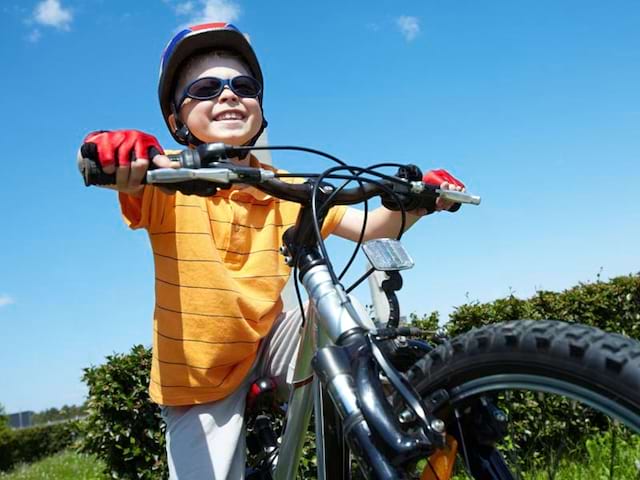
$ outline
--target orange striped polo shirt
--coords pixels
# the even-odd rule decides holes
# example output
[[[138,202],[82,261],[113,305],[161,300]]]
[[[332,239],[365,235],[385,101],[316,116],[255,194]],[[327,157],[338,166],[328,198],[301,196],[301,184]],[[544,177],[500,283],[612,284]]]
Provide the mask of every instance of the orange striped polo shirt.
[[[213,197],[186,196],[178,193],[169,196],[153,186],[146,186],[141,199],[120,193],[119,198],[123,216],[131,229],[146,228],[154,253],[156,302],[154,312],[153,357],[149,392],[153,401],[166,405],[186,405],[214,401],[225,397],[234,391],[244,379],[253,363],[261,340],[266,336],[282,309],[281,292],[291,272],[278,251],[284,231],[295,224],[300,208],[298,204],[277,199],[252,187],[221,190]],[[333,207],[324,222],[323,235],[327,236],[336,228],[346,211],[346,207]]]

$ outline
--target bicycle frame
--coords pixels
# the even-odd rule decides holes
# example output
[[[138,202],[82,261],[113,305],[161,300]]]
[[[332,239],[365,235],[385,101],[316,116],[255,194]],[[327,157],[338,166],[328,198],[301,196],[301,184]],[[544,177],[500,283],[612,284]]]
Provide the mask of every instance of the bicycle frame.
[[[309,295],[309,305],[306,324],[302,328],[300,343],[286,417],[285,429],[280,448],[280,453],[274,475],[274,480],[285,480],[294,478],[300,461],[305,433],[310,419],[312,403],[315,407],[317,455],[318,461],[318,479],[326,480],[325,461],[325,448],[322,425],[324,413],[322,409],[322,386],[313,373],[310,360],[318,349],[334,343],[346,331],[359,327],[367,330],[374,325],[365,317],[361,316],[347,295],[331,283],[326,265],[314,266],[301,280]]]

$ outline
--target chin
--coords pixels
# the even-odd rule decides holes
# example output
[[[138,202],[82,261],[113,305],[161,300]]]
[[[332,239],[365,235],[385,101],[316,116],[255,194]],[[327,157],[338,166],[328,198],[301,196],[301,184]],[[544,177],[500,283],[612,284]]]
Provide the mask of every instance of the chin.
[[[226,131],[222,132],[216,131],[218,132],[207,132],[207,134],[203,135],[203,141],[210,142],[221,142],[227,144],[239,146],[239,145],[243,145],[250,141],[257,132],[253,133],[249,132],[240,132]]]

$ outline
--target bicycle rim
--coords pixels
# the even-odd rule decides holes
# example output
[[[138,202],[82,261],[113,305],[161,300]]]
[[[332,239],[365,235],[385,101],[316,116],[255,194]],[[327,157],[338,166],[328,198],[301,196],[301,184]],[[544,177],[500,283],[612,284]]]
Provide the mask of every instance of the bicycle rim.
[[[518,479],[553,480],[603,478],[616,479],[636,479],[640,477],[640,416],[606,397],[570,383],[548,378],[529,375],[497,375],[474,380],[451,389],[449,405],[435,413],[446,422],[449,430],[458,442],[458,459],[455,478]],[[473,420],[465,417],[478,414],[472,410],[482,399],[489,400],[507,419],[505,436],[488,444],[499,452],[500,458],[481,460],[499,463],[480,472],[470,457],[479,446]],[[568,412],[562,432],[570,432],[566,438],[549,432],[549,425],[541,425],[540,431],[531,429],[532,420],[527,421],[525,402],[537,413],[551,405],[557,412],[559,405],[565,405],[574,412]],[[581,425],[570,425],[577,418],[591,420]],[[427,464],[420,470],[431,469]],[[550,422],[541,418],[540,422]]]
[[[538,322],[522,321],[488,326],[467,333],[438,348],[414,366],[411,381],[429,405],[430,395],[440,389],[447,392],[449,399],[434,412],[445,424],[459,446],[455,480],[468,478],[498,480],[525,479],[548,480],[607,479],[640,479],[640,391],[635,387],[640,377],[640,345],[633,340],[588,327],[551,321]],[[409,472],[413,478],[436,478],[429,465],[421,462],[417,474]],[[477,466],[483,462],[490,466],[483,468]]]

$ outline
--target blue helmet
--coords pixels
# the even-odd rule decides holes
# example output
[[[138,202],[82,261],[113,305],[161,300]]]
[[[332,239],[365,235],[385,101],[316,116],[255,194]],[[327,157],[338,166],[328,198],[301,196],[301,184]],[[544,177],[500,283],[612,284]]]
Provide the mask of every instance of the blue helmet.
[[[233,24],[221,22],[215,22],[188,27],[175,35],[164,49],[161,59],[158,89],[159,102],[165,122],[175,140],[184,145],[194,143],[181,132],[174,98],[178,74],[185,62],[199,52],[215,50],[227,50],[235,53],[244,61],[249,68],[251,74],[260,84],[264,90],[264,82],[261,68],[256,55],[248,40]],[[263,125],[260,131],[250,144],[254,144],[266,125],[267,121],[263,120]],[[258,98],[262,106],[262,92]]]

